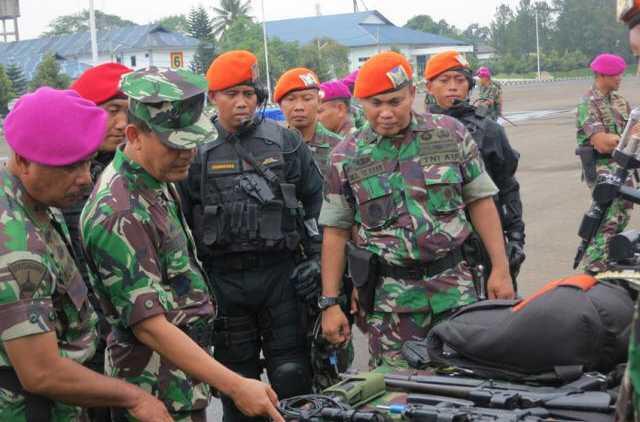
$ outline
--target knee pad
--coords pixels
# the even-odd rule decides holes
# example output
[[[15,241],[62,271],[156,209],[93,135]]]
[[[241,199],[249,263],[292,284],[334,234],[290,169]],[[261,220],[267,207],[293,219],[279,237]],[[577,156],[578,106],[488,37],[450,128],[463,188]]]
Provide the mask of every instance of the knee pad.
[[[273,368],[269,375],[269,380],[272,386],[280,398],[285,398],[311,393],[311,377],[309,365],[301,359],[298,361],[291,361],[283,362]]]

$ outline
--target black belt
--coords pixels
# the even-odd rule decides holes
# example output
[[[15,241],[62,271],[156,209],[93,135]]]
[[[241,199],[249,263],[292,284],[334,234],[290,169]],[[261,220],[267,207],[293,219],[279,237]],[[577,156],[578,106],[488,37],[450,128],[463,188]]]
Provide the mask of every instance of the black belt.
[[[52,400],[44,396],[32,394],[24,390],[14,369],[10,367],[0,367],[0,388],[8,390],[16,394],[24,395],[25,401],[26,422],[47,422],[51,420],[51,411],[54,404]]]
[[[250,252],[221,255],[217,255],[212,258],[209,264],[213,270],[232,271],[240,271],[252,269],[272,266],[279,263],[285,262],[290,259],[293,259],[293,255],[288,251],[283,251],[276,253],[266,253],[257,251],[255,252]]]
[[[453,268],[463,261],[463,256],[461,247],[451,251],[444,257],[428,263],[423,263],[418,266],[397,266],[384,261],[380,261],[379,274],[384,277],[388,277],[401,279],[418,280],[435,276],[449,269]]]

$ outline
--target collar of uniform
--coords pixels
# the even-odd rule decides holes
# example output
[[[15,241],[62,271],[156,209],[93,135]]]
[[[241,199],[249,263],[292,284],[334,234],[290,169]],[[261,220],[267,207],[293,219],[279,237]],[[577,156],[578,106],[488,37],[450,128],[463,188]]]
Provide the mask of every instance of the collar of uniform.
[[[36,210],[34,209],[33,202],[27,203],[24,196],[28,195],[24,186],[20,179],[11,173],[6,166],[0,170],[0,178],[2,185],[2,189],[7,196],[14,199],[17,204],[23,209],[25,213],[34,223],[40,227],[41,223],[34,219]],[[51,208],[43,205],[48,212],[49,218],[52,218]]]
[[[122,145],[117,148],[113,161],[113,163],[115,170],[122,174],[131,184],[131,186],[138,190],[145,189],[155,191],[160,194],[162,193],[162,189],[163,183],[159,181],[152,176],[139,164],[127,157],[123,150],[125,145]]]
[[[332,146],[325,142],[319,142],[318,140],[323,132],[329,132],[329,130],[325,127],[318,121],[315,126],[314,134],[312,138],[308,143],[309,145],[321,147],[327,147]]]
[[[384,139],[405,139],[407,133],[412,132],[420,132],[425,131],[428,129],[425,123],[424,116],[423,116],[412,111],[410,123],[406,129],[392,137],[387,137],[380,135],[374,131],[369,124],[363,131],[364,139],[366,143],[377,143]]]
[[[606,95],[601,91],[599,90],[595,84],[594,84],[592,88],[592,95],[598,99],[609,99],[613,97],[614,91],[611,92],[607,95]]]

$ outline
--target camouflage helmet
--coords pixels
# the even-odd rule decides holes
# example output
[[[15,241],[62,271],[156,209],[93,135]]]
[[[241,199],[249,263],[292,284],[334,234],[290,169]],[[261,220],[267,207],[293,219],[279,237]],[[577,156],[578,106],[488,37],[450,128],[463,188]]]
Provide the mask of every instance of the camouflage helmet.
[[[191,149],[196,147],[207,139],[215,137],[216,131],[213,125],[202,113],[205,102],[207,86],[206,80],[201,76],[186,70],[179,70],[159,69],[155,67],[140,70],[123,75],[120,85],[121,91],[129,97],[129,110],[133,115],[146,123],[166,146],[176,149]]]

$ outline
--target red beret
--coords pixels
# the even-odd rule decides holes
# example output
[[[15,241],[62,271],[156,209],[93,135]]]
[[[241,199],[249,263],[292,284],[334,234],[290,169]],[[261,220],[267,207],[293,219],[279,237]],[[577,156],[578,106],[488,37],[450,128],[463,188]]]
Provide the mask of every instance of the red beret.
[[[306,68],[300,68],[293,68],[284,73],[279,79],[275,87],[274,94],[274,101],[278,103],[290,92],[299,90],[314,89],[320,89],[320,83],[316,74],[312,71]]]
[[[469,68],[469,63],[462,54],[456,51],[446,51],[432,56],[428,61],[425,67],[425,75],[424,73],[425,80],[430,81],[432,80],[441,74],[452,69]]]
[[[366,98],[396,89],[408,82],[412,81],[413,75],[412,67],[405,57],[401,54],[389,51],[377,54],[366,61],[360,69],[355,83],[354,94],[355,98]]]
[[[98,105],[102,104],[116,96],[120,93],[120,80],[122,75],[134,71],[123,65],[116,63],[106,63],[94,67],[86,71],[69,87],[79,93],[82,97],[91,101]]]
[[[215,59],[211,64],[206,75],[209,90],[214,91],[220,91],[238,85],[249,82],[255,82],[258,78],[258,68],[257,59],[255,55],[248,51],[242,50],[234,50],[222,54]]]

